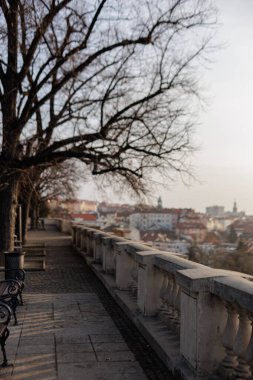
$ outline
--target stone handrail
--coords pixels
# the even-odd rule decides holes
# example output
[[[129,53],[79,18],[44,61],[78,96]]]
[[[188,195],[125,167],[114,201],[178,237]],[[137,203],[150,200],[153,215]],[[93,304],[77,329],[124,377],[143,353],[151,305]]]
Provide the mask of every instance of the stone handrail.
[[[144,244],[140,244],[93,228],[89,228],[82,225],[72,225],[72,237],[73,245],[91,266],[124,309],[129,313],[131,318],[142,331],[169,368],[181,379],[240,379],[253,378],[253,337],[252,333],[253,313],[253,289],[252,276],[240,273],[210,268],[200,264],[184,259],[175,253],[158,251]],[[163,325],[163,336],[159,335],[153,326],[155,322]]]

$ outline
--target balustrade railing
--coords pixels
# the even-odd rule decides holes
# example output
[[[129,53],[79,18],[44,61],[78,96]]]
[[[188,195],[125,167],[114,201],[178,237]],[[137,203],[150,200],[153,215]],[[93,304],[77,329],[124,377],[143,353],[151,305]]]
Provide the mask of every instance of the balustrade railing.
[[[92,263],[99,264],[101,273],[111,278],[110,286],[125,295],[129,294],[130,299],[135,303],[138,313],[144,317],[151,317],[163,324],[179,343],[179,355],[198,379],[218,378],[223,379],[253,379],[253,335],[252,331],[253,317],[253,288],[252,277],[244,274],[209,268],[182,258],[178,254],[158,251],[150,247],[91,228],[73,225],[72,230],[72,237],[73,245]],[[154,346],[160,345],[159,340]],[[137,318],[135,314],[133,321]]]
[[[222,337],[222,342],[225,352],[224,358],[221,362],[219,370],[224,378],[245,379],[253,379],[253,370],[252,366],[253,360],[253,334],[252,330],[253,308],[253,284],[246,279],[238,276],[233,276],[214,280],[212,291],[212,293],[218,296],[223,304],[226,311],[226,322]]]
[[[116,268],[116,249],[117,243],[123,242],[127,241],[125,239],[120,237],[114,236],[108,236],[102,238],[102,256],[103,256],[102,260],[102,264],[103,270],[105,273],[113,275],[115,278]]]

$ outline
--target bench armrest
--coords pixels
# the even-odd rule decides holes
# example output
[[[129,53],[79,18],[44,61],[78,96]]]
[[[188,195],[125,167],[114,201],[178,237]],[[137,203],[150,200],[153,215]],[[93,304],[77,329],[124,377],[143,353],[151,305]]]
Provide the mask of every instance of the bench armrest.
[[[5,272],[15,272],[15,279],[20,280],[18,281],[24,282],[25,280],[26,273],[25,272],[23,269],[15,268],[13,269],[5,269]]]
[[[6,327],[9,323],[11,318],[11,314],[12,312],[10,307],[4,302],[0,301],[0,324],[2,325],[6,325]]]
[[[3,300],[11,297],[12,298],[16,298],[20,292],[21,291],[21,287],[20,283],[16,280],[9,279],[9,280],[0,281],[0,300]]]

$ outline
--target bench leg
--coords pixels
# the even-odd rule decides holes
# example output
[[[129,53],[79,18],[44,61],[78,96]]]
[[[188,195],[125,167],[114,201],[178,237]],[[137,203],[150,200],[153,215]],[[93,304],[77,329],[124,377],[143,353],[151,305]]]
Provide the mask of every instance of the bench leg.
[[[20,301],[20,305],[23,306],[24,305],[23,302],[22,292],[20,292],[19,295]]]
[[[2,367],[4,367],[8,366],[8,362],[5,348],[5,343],[9,335],[9,331],[8,328],[7,328],[4,334],[1,338],[1,341],[0,342],[3,355],[3,360]]]
[[[16,310],[13,309],[14,323],[14,325],[17,325],[18,323],[16,314]]]
[[[19,304],[18,298],[12,298],[9,303],[8,303],[12,310],[14,319],[14,325],[17,325],[18,324],[17,319],[16,312],[16,308]]]

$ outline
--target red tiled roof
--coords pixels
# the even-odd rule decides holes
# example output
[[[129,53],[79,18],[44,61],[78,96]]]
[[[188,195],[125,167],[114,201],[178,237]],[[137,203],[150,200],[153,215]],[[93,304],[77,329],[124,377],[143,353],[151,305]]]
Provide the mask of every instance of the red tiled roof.
[[[185,222],[177,224],[176,228],[179,229],[183,229],[181,230],[188,229],[197,229],[206,230],[206,226],[205,228],[204,224],[200,223],[190,223]]]
[[[97,215],[95,214],[84,214],[78,213],[76,214],[71,214],[71,218],[74,219],[81,219],[87,221],[85,220],[92,221],[96,221],[97,219]]]
[[[171,241],[169,240],[175,238],[174,233],[170,231],[164,232],[166,231],[140,231],[140,239],[145,242],[154,241]]]

